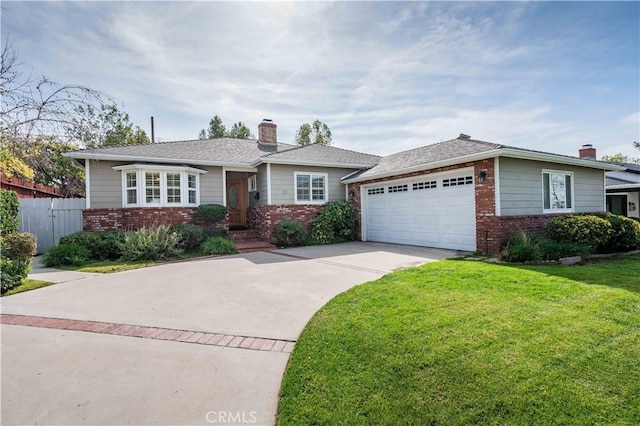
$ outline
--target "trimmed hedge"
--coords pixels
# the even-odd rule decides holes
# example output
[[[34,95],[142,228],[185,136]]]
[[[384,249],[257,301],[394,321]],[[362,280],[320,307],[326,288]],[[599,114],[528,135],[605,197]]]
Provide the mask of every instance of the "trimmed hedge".
[[[630,218],[609,213],[581,214],[554,217],[547,226],[546,233],[552,239],[559,242],[567,242],[588,245],[595,251],[601,253],[608,253],[629,251],[640,247],[640,223]]]
[[[546,229],[546,234],[553,240],[560,242],[567,242],[580,244],[588,246],[594,250],[608,241],[613,232],[613,228],[609,221],[592,214],[585,214],[583,215],[568,215],[555,217],[548,222]]]
[[[597,216],[606,220],[612,225],[612,232],[609,239],[605,242],[597,247],[597,252],[607,253],[624,252],[640,248],[640,222],[624,216],[607,213],[605,214],[597,214]]]
[[[196,214],[199,218],[211,221],[215,223],[221,221],[225,219],[227,214],[227,207],[217,204],[202,204],[196,208]]]

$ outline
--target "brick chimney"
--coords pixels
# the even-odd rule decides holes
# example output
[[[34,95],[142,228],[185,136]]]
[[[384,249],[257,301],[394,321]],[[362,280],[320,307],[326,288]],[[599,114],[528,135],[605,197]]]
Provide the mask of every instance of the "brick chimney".
[[[584,144],[586,145],[582,145],[582,147],[579,151],[579,157],[582,159],[591,160],[595,160],[597,159],[596,154],[596,149],[590,144]]]
[[[277,125],[273,123],[271,119],[264,119],[258,126],[258,143],[268,145],[277,145]]]

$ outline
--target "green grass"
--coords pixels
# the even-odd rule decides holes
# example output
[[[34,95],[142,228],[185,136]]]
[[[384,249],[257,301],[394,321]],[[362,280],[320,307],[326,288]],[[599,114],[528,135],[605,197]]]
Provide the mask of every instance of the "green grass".
[[[290,359],[281,390],[278,424],[285,425],[369,425],[374,424],[441,425],[603,424],[640,425],[640,254],[575,266],[512,266],[457,260],[438,262],[389,274],[379,280],[356,287],[334,298],[314,316],[303,332]]]
[[[56,267],[58,269],[81,272],[98,273],[113,273],[142,268],[161,264],[163,262],[157,261],[134,261],[112,260],[105,260],[101,261],[94,261],[82,264],[83,265],[68,265]]]
[[[36,289],[55,284],[51,282],[36,280],[27,278],[27,279],[22,280],[21,284],[2,295],[3,297]]]

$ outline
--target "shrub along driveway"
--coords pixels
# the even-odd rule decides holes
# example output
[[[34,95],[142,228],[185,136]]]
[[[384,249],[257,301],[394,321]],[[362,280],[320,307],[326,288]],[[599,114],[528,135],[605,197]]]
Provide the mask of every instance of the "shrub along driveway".
[[[369,243],[352,243],[334,246],[283,250],[274,253],[257,253],[159,266],[108,275],[96,275],[29,292],[3,298],[2,353],[2,424],[133,424],[192,424],[253,422],[259,424],[273,424],[280,383],[292,344],[312,314],[335,295],[357,284],[377,278],[391,270],[452,256],[454,252]],[[67,321],[54,321],[31,317],[61,318]]]

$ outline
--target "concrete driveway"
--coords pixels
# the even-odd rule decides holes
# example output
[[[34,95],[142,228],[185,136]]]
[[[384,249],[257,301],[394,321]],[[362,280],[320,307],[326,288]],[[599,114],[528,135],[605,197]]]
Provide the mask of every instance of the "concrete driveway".
[[[64,282],[54,286],[2,298],[2,424],[274,424],[279,388],[289,355],[299,334],[313,314],[331,298],[355,285],[376,279],[393,270],[454,256],[452,251],[372,243],[348,243],[339,245],[296,248],[177,263],[108,275],[72,274],[43,269],[34,270],[33,278]]]

